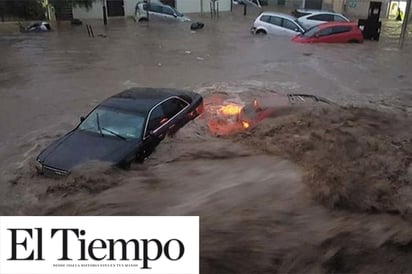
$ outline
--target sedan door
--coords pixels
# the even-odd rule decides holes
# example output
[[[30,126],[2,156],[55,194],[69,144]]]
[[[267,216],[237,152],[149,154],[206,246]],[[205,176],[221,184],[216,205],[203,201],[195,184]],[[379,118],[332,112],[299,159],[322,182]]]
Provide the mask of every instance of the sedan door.
[[[189,103],[177,97],[173,97],[162,103],[162,107],[166,118],[168,119],[164,125],[160,128],[160,132],[166,132],[166,134],[174,134],[189,121],[188,115],[185,110],[189,108]]]
[[[349,35],[352,28],[349,26],[335,26],[333,27],[329,27],[322,30],[318,33],[318,42],[325,43],[347,43],[350,39],[350,35]]]
[[[351,26],[336,26],[334,27],[333,28],[333,33],[331,36],[333,42],[340,43],[347,43],[353,38],[351,34],[352,28]]]
[[[283,18],[276,16],[270,16],[269,18],[269,22],[267,27],[269,33],[280,35],[284,35],[288,34],[288,33],[284,27],[282,26],[282,22]]]
[[[321,30],[316,34],[315,33],[315,38],[314,42],[323,43],[330,43],[331,39],[330,35],[331,36],[333,32],[333,27],[328,27]]]
[[[274,34],[282,34],[281,22],[281,18],[279,17],[272,16],[268,15],[262,15],[259,19],[260,22],[257,24],[259,25],[263,27],[263,28],[267,30],[267,33]]]
[[[162,21],[164,20],[162,14],[162,6],[156,3],[150,3],[149,12],[149,20],[152,21]]]
[[[171,97],[155,107],[149,114],[148,123],[145,132],[145,137],[148,137],[150,135],[154,135],[161,139],[163,139],[167,133],[172,133],[176,131],[181,127],[188,122],[188,118],[185,111],[189,107],[189,103],[177,97]]]

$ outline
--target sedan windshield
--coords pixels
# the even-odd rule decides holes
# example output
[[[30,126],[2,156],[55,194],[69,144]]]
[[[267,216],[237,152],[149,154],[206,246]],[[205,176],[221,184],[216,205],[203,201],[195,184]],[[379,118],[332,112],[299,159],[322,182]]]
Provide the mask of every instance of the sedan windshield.
[[[106,107],[98,107],[80,124],[79,129],[82,130],[100,134],[103,136],[108,135],[117,137],[124,140],[129,139],[140,139],[143,131],[145,118],[141,115],[136,113],[126,112]]]
[[[306,31],[306,29],[296,18],[294,21],[297,25],[301,27],[302,30]]]
[[[172,8],[177,16],[179,17],[183,17],[184,15],[177,10]]]
[[[313,27],[309,29],[305,32],[303,34],[304,37],[312,37],[320,30],[319,27],[315,26],[316,27]]]

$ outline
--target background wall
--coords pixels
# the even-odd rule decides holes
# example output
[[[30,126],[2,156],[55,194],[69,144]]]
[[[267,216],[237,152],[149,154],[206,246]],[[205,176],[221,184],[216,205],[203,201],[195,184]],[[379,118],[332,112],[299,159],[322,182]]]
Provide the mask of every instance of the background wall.
[[[106,1],[104,0],[93,2],[92,6],[89,10],[83,7],[73,7],[73,17],[75,18],[90,19],[94,18],[95,19],[103,18],[103,5]],[[185,13],[199,13],[201,10],[201,0],[176,0],[176,7],[180,12]],[[124,6],[125,16],[134,16],[135,12],[135,6],[139,0],[124,0]],[[230,11],[231,4],[231,0],[219,0],[219,11]],[[203,0],[203,12],[210,12],[210,0]],[[159,0],[151,0],[151,2],[159,2]]]
[[[90,19],[98,19],[103,18],[103,1],[97,1],[92,3],[92,7],[89,9],[87,9],[83,7],[73,7],[72,12],[73,10],[73,18]]]
[[[134,16],[135,14],[135,8],[138,1],[139,3],[139,0],[124,0],[124,4],[125,16]],[[156,1],[151,1],[154,2]]]
[[[201,11],[201,0],[176,0],[176,9],[183,13],[197,13]],[[231,0],[219,0],[219,11],[230,11],[231,4]],[[203,11],[206,12],[210,12],[210,0],[203,0]]]

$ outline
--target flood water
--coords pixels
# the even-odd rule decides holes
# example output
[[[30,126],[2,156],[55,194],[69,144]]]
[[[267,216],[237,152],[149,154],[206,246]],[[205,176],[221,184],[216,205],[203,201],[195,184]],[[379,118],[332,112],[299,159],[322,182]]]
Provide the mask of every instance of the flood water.
[[[254,14],[245,17],[237,10],[232,14],[224,14],[218,19],[196,16],[192,18],[205,22],[205,29],[195,32],[190,31],[188,24],[137,24],[131,20],[112,20],[105,28],[101,21],[88,21],[94,28],[95,38],[89,38],[84,26],[57,25],[54,32],[39,34],[22,34],[11,31],[0,35],[0,215],[199,215],[201,224],[201,273],[333,272],[412,272],[410,248],[412,237],[408,215],[409,203],[395,203],[396,197],[409,198],[411,178],[411,133],[407,126],[388,128],[392,121],[399,121],[399,125],[409,125],[412,104],[412,81],[409,76],[412,44],[408,40],[403,51],[398,50],[393,33],[398,29],[392,23],[382,35],[381,41],[346,45],[296,45],[284,37],[254,37],[248,32]],[[315,167],[295,150],[311,130],[304,127],[292,132],[283,132],[280,122],[271,120],[246,135],[221,138],[211,135],[207,128],[207,114],[181,129],[175,137],[165,139],[144,165],[133,165],[131,170],[117,170],[95,162],[75,172],[68,178],[57,180],[36,176],[32,163],[38,153],[57,138],[77,125],[79,118],[105,98],[133,86],[164,87],[194,90],[206,97],[219,96],[241,103],[251,102],[255,97],[276,93],[308,93],[327,97],[342,106],[369,107],[380,114],[359,111],[351,116],[352,110],[335,108],[324,123],[332,132],[344,124],[346,130],[348,119],[355,124],[348,133],[359,139],[372,132],[377,139],[365,140],[366,152],[360,156],[369,159],[371,143],[376,144],[377,159],[384,159],[386,151],[402,168],[386,166],[387,161],[375,160],[389,171],[400,175],[391,183],[403,182],[395,195],[375,194],[387,188],[365,188],[371,206],[347,199],[354,208],[316,198],[311,194],[313,185],[304,183]],[[320,164],[332,169],[334,161],[313,149]],[[318,195],[334,196],[334,191],[344,193],[345,186],[339,185],[328,194],[326,190]],[[383,172],[372,176],[366,171],[371,184],[387,175]],[[281,121],[287,126],[306,122],[300,115],[293,121]],[[343,173],[358,172],[342,161]],[[384,202],[372,200],[374,196],[390,197]],[[333,157],[350,161],[354,159],[342,156],[347,151]],[[369,167],[372,172],[384,169],[377,165]],[[276,139],[288,149],[276,148]],[[292,138],[303,138],[295,144],[287,141]],[[391,151],[393,144],[399,144],[399,150]],[[373,123],[378,131],[370,131]]]

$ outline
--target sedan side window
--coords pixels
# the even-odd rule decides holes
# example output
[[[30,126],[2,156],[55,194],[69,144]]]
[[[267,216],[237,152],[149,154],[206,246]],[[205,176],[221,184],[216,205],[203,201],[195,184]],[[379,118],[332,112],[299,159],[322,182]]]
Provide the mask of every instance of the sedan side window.
[[[151,3],[150,6],[149,10],[152,12],[161,13],[162,13],[162,6],[158,5],[154,3]]]
[[[324,29],[318,32],[318,34],[321,38],[323,36],[327,36],[331,34],[332,34],[332,28],[330,27],[325,29]]]
[[[282,18],[274,16],[270,16],[270,23],[274,25],[281,26],[282,24]]]
[[[289,29],[293,31],[299,31],[299,29],[297,25],[293,22],[287,19],[283,19],[283,21],[282,25],[284,28]]]
[[[337,26],[332,28],[332,33],[335,34],[343,33],[351,31],[352,28],[349,26]]]
[[[334,16],[330,14],[318,14],[316,15],[315,15],[308,17],[309,20],[324,21],[332,21],[334,20]]]
[[[165,115],[165,114],[161,105],[159,105],[154,109],[153,109],[150,115],[148,124],[146,132],[147,133],[158,128],[159,127],[168,120]]]
[[[262,15],[260,18],[260,21],[268,23],[270,22],[270,16],[266,15]]]
[[[170,8],[166,7],[163,7],[163,13],[169,15],[173,16],[174,15],[174,11]]]
[[[334,15],[334,21],[343,22],[347,22],[347,20],[341,16],[339,15]]]
[[[162,104],[163,110],[167,119],[171,119],[174,116],[184,108],[188,105],[188,104],[181,100],[176,98],[172,98],[166,101]]]

